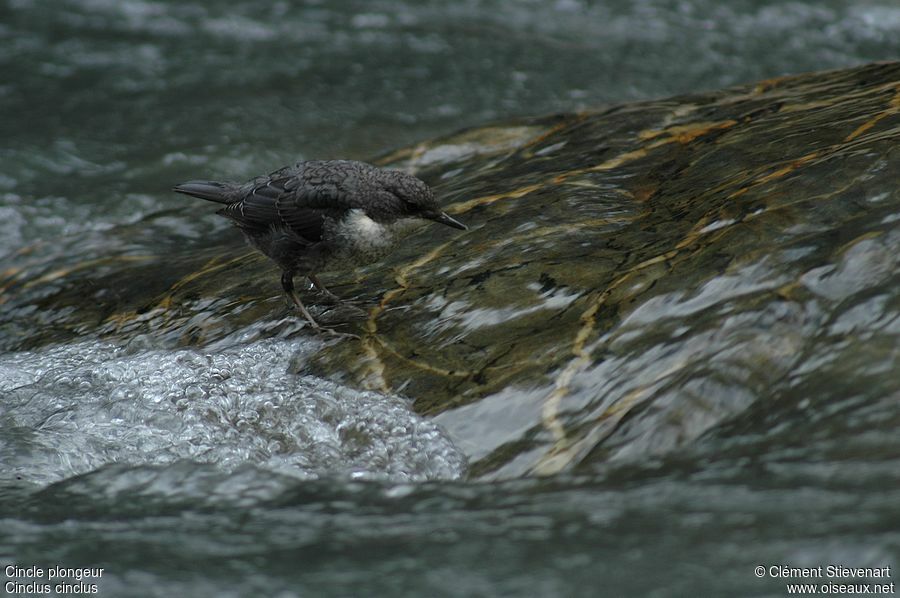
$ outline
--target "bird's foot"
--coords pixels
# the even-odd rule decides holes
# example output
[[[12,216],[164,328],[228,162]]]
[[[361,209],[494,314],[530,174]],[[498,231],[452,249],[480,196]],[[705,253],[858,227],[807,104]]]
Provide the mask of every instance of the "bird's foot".
[[[304,318],[312,331],[319,335],[328,336],[335,338],[346,338],[359,340],[361,338],[359,335],[347,332],[340,331],[330,326],[325,326],[313,319],[309,318]]]
[[[294,305],[300,312],[313,330],[320,334],[325,334],[337,337],[360,339],[358,335],[338,331],[331,328],[320,325],[312,316],[300,300],[296,293],[291,289],[289,293],[289,297]]]

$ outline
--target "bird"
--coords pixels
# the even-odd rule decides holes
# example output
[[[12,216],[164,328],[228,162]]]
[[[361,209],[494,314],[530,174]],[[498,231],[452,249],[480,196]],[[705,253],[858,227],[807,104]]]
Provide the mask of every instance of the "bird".
[[[371,263],[385,257],[401,238],[416,228],[421,220],[429,220],[462,230],[469,228],[442,210],[429,186],[418,178],[402,171],[382,168],[355,160],[305,160],[251,179],[245,183],[193,180],[174,186],[173,191],[224,205],[216,214],[226,217],[242,231],[248,243],[275,262],[281,268],[281,285],[287,297],[317,332],[336,332],[319,325],[301,301],[294,287],[294,276],[303,275],[332,301],[340,301],[318,279],[318,273],[340,267]]]

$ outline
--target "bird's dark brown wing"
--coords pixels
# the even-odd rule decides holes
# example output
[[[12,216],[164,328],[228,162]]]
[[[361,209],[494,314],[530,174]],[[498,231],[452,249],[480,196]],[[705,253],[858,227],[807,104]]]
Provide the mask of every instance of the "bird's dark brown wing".
[[[239,227],[250,233],[264,233],[273,228],[286,228],[307,242],[313,243],[321,240],[326,217],[337,215],[338,205],[334,202],[338,189],[328,185],[307,185],[303,180],[293,176],[278,178],[260,181],[239,201],[225,207],[219,212],[237,223]]]
[[[313,184],[301,178],[295,176],[273,181],[269,184],[282,190],[274,204],[281,221],[297,234],[307,239],[321,240],[326,217],[339,218],[344,211],[345,195],[337,184],[324,181]]]

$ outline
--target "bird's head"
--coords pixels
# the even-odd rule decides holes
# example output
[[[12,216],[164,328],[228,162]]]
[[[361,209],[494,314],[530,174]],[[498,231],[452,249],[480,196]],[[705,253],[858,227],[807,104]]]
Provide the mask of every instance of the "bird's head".
[[[388,191],[398,199],[402,213],[402,217],[427,219],[462,230],[467,230],[467,226],[453,218],[444,212],[436,200],[430,187],[416,177],[393,170],[391,179],[386,186]]]

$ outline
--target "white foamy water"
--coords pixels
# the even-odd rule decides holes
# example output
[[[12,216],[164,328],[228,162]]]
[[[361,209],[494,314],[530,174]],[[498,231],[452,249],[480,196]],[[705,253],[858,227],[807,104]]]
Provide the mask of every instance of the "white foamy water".
[[[0,456],[4,477],[45,484],[90,471],[107,464],[160,465],[186,459],[215,465],[228,472],[247,464],[296,477],[338,476],[409,481],[458,478],[465,472],[465,459],[437,425],[414,414],[407,399],[353,390],[318,378],[288,373],[295,363],[311,353],[316,346],[308,341],[270,339],[216,352],[196,350],[130,350],[110,344],[86,342],[0,356]]]

